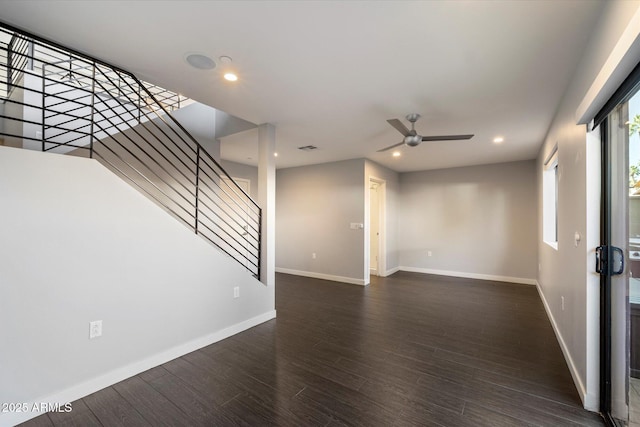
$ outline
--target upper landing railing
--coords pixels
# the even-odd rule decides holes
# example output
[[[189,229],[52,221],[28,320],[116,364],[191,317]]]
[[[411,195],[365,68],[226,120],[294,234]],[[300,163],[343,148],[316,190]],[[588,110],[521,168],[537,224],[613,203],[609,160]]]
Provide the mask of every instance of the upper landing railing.
[[[140,81],[130,73],[0,23],[0,139],[6,145],[95,158],[164,208],[187,226],[241,264],[255,276],[260,278],[261,224],[261,209],[233,180],[214,158],[187,131],[170,113],[192,102],[180,95]]]

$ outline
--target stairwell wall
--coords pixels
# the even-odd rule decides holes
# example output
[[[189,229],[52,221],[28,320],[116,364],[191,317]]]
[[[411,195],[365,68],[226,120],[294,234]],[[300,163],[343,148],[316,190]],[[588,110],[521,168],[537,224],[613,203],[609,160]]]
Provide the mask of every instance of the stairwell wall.
[[[0,225],[0,320],[0,379],[0,402],[69,402],[157,365],[275,317],[274,288],[263,285],[242,267],[196,235],[94,160],[0,147],[0,202],[3,206],[3,220]],[[0,426],[16,424],[40,413],[0,413]],[[89,340],[89,321],[103,320],[103,336]],[[233,299],[233,287],[240,287],[240,298]]]

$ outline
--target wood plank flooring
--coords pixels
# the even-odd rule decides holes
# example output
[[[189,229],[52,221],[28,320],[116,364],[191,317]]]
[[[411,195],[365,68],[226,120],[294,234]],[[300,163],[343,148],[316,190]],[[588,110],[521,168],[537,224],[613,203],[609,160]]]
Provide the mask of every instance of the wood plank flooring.
[[[46,414],[24,424],[28,426],[164,426],[440,426],[603,426],[600,416],[584,410],[535,287],[529,286],[399,272],[387,278],[374,277],[369,288],[278,274],[276,292],[277,319],[184,356],[76,401],[72,413]]]

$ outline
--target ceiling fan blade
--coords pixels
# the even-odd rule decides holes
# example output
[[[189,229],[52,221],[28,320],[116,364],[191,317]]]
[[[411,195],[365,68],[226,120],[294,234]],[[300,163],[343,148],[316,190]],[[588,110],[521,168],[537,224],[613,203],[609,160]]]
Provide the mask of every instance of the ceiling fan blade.
[[[410,135],[410,131],[409,130],[399,119],[390,119],[386,121],[397,130],[404,136],[406,136]]]
[[[404,141],[399,143],[398,143],[382,149],[381,150],[377,150],[377,152],[383,152],[399,146],[402,145],[404,145]]]
[[[458,140],[466,140],[470,139],[475,135],[473,134],[469,134],[465,135],[453,135],[431,136],[424,136],[422,137],[422,141],[437,141]]]

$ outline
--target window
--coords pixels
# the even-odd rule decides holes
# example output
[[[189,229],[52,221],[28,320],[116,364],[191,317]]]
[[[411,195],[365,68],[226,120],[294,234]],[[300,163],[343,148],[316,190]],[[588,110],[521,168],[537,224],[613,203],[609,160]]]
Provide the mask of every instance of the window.
[[[543,241],[555,249],[558,249],[558,219],[557,215],[558,209],[558,168],[557,145],[545,162],[543,176]]]

